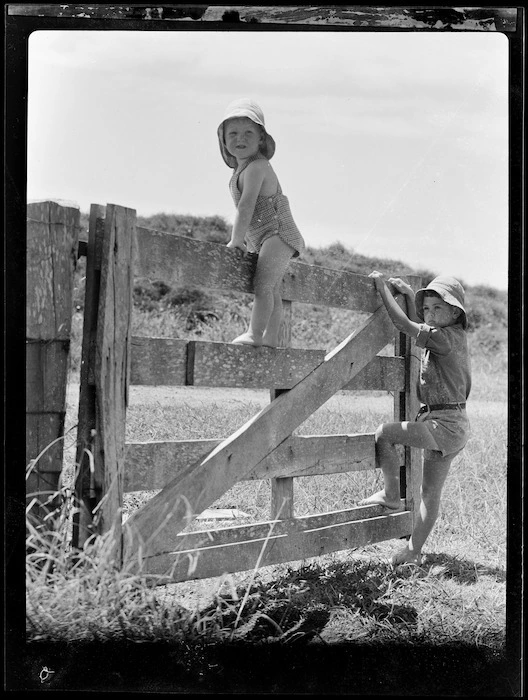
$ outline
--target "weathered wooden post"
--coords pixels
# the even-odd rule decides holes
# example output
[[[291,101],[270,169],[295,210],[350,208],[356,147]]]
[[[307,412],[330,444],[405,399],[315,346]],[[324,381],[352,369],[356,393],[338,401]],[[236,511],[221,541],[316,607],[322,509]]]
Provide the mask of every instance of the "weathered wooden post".
[[[26,464],[31,466],[26,482],[27,499],[36,498],[36,507],[31,510],[40,520],[54,510],[58,504],[55,495],[58,491],[63,459],[63,440],[73,297],[74,274],[77,256],[80,210],[73,206],[63,206],[53,200],[27,204],[27,285],[26,352]]]
[[[78,455],[81,465],[76,492],[82,507],[77,523],[74,544],[80,546],[92,530],[102,535],[114,528],[114,548],[112,554],[119,564],[121,557],[121,525],[122,489],[125,449],[125,426],[130,370],[130,348],[136,211],[110,204],[106,208],[101,251],[100,278],[96,268],[98,263],[94,262],[94,273],[90,288],[90,310],[84,335],[79,414],[80,438]],[[91,214],[91,232],[88,244],[88,255],[92,252],[97,262],[100,225],[96,224],[102,213],[99,207],[93,206]],[[94,319],[95,306],[98,313]]]
[[[288,519],[294,517],[294,486],[292,477],[285,477],[271,479],[271,519]],[[283,300],[283,321],[281,325],[279,337],[279,347],[291,347],[292,323],[292,302],[288,300]],[[282,393],[285,389],[272,389],[270,393],[271,402]]]
[[[86,246],[86,270],[82,350],[80,374],[80,387],[78,419],[76,461],[77,467],[75,490],[77,509],[73,517],[73,535],[72,542],[75,547],[81,547],[88,538],[95,532],[92,521],[92,511],[97,502],[94,483],[93,446],[96,423],[96,403],[94,370],[95,358],[95,349],[103,244],[105,221],[105,206],[91,204],[88,238]]]
[[[395,392],[394,399],[395,414],[396,420],[405,421],[414,421],[420,406],[417,394],[417,384],[419,375],[421,350],[417,348],[414,340],[404,334],[397,333],[395,341],[395,355],[405,356],[405,392]],[[422,474],[422,449],[406,447],[403,450],[405,460],[401,472],[401,498],[405,499],[406,508],[411,512],[413,525],[420,503],[420,489]],[[422,278],[418,276],[407,276],[408,282],[416,292],[422,285]]]

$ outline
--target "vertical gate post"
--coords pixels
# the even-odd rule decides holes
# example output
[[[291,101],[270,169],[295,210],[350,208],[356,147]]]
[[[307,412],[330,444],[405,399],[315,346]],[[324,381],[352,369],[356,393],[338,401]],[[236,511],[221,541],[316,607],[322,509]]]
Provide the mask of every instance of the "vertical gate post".
[[[62,206],[53,200],[27,204],[27,279],[26,352],[26,464],[32,464],[26,483],[26,495],[37,499],[37,505],[32,511],[40,520],[59,506],[54,495],[58,490],[63,458],[63,439],[73,299],[74,271],[76,267],[80,213],[78,207]]]
[[[414,421],[420,406],[417,394],[417,385],[419,376],[421,352],[416,346],[415,340],[399,332],[395,341],[395,355],[405,356],[405,392],[395,392],[394,402],[395,408],[395,419],[399,421]],[[405,462],[401,472],[401,497],[405,498],[406,508],[411,512],[413,525],[418,512],[420,501],[420,490],[422,474],[422,450],[417,448],[404,447]],[[422,277],[411,275],[406,278],[415,292],[422,286]]]
[[[96,496],[94,482],[93,451],[93,442],[96,426],[96,405],[94,363],[102,258],[102,253],[105,223],[105,207],[97,204],[92,204],[90,210],[89,230],[86,251],[86,272],[81,365],[80,372],[80,388],[78,418],[76,462],[77,467],[75,491],[77,510],[73,517],[73,532],[72,543],[74,547],[81,548],[86,540],[94,533],[92,518],[92,511],[96,504]]]
[[[109,204],[106,209],[106,213],[95,351],[96,423],[94,446],[95,489],[98,501],[97,530],[101,535],[114,529],[114,555],[117,562],[121,562],[122,550],[122,523],[121,519],[125,449],[125,426],[130,374],[130,351],[136,211]]]
[[[106,207],[96,319],[88,320],[83,345],[89,363],[82,377],[88,385],[83,387],[87,401],[83,406],[83,434],[89,441],[91,456],[87,454],[89,472],[84,468],[78,489],[92,516],[96,510],[91,529],[101,535],[113,530],[113,544],[112,555],[117,563],[121,562],[122,549],[121,518],[125,448],[125,426],[130,370],[130,351],[136,211],[110,204]],[[77,537],[86,537],[87,524],[79,530]],[[80,443],[79,451],[85,450]],[[86,507],[83,518],[87,518]]]
[[[294,514],[293,493],[293,477],[286,477],[284,478],[275,478],[271,480],[271,519],[286,519],[293,518]],[[284,347],[291,347],[292,323],[292,302],[288,300],[283,300],[283,323],[282,321],[279,337],[279,346]],[[271,401],[285,391],[280,389],[272,389],[270,392]]]

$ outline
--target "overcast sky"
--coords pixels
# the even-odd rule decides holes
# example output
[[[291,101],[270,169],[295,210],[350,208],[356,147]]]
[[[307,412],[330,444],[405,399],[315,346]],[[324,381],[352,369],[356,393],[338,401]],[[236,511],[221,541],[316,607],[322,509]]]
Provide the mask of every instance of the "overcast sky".
[[[225,217],[231,224],[235,210],[227,187],[231,172],[220,156],[216,132],[228,102],[247,95],[259,101],[264,111],[267,128],[278,144],[272,163],[308,246],[323,247],[337,241],[362,254],[394,259],[441,274],[453,274],[468,283],[507,289],[508,219],[508,48],[505,36],[490,32],[368,32],[54,31],[32,33],[29,45],[28,132],[28,199],[68,199],[87,212],[91,203],[113,203],[131,207],[144,217],[159,212]]]

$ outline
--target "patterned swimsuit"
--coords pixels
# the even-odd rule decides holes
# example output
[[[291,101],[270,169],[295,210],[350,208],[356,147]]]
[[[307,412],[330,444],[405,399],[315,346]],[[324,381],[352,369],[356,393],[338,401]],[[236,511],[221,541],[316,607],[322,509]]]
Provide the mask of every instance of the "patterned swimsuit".
[[[246,244],[249,252],[259,253],[264,241],[273,236],[278,235],[286,243],[294,249],[293,257],[298,257],[303,251],[305,247],[304,241],[294,221],[290,210],[288,198],[282,192],[280,183],[276,194],[270,197],[258,195],[253,215],[245,239]],[[238,208],[241,195],[238,185],[238,175],[254,160],[262,158],[260,153],[249,158],[240,166],[235,169],[229,183],[229,188],[235,204]]]

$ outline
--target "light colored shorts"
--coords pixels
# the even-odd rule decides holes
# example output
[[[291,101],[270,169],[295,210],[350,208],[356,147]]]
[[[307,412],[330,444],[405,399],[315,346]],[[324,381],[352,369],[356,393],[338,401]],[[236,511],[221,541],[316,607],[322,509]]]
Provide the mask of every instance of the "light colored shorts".
[[[438,446],[439,450],[424,449],[424,459],[434,459],[440,457],[450,457],[454,458],[465,446],[470,436],[470,423],[465,409],[445,409],[428,412],[430,413],[425,412],[417,416],[416,422],[424,422]]]

